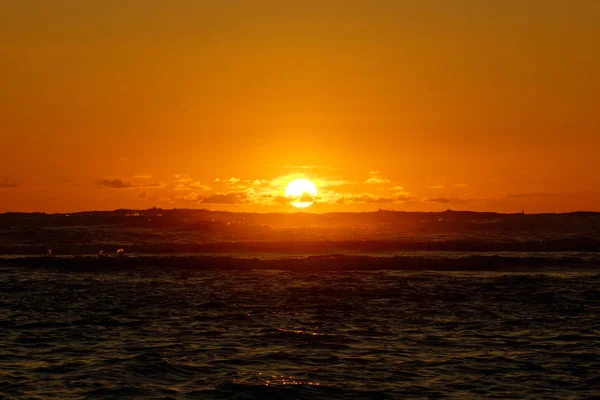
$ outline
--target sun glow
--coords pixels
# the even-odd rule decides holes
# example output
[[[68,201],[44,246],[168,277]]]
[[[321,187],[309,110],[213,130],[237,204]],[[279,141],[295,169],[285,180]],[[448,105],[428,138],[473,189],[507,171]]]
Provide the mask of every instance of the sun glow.
[[[289,182],[285,190],[285,196],[289,201],[292,206],[299,208],[304,208],[308,207],[313,204],[317,195],[317,189],[315,185],[308,180],[304,179],[299,179]]]

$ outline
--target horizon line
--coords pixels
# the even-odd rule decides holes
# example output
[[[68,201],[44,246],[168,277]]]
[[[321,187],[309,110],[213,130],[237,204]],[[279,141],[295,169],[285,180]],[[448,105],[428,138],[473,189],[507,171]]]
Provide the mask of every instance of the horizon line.
[[[516,212],[481,211],[448,209],[440,211],[410,211],[386,209],[381,209],[370,211],[335,211],[323,212],[289,211],[271,212],[255,211],[251,212],[243,211],[217,210],[211,210],[203,208],[165,208],[154,207],[145,209],[122,208],[107,210],[89,210],[69,212],[60,212],[28,211],[10,211],[0,212],[0,216],[11,214],[41,214],[49,216],[57,216],[61,215],[65,216],[75,214],[103,213],[132,212],[164,211],[168,212],[177,211],[187,211],[217,213],[246,214],[255,214],[264,215],[275,214],[298,215],[316,215],[339,214],[371,214],[383,212],[413,214],[439,214],[452,212],[459,213],[487,214],[508,215],[556,215],[579,214],[600,214],[600,211],[584,210],[577,210],[561,212],[541,212],[525,213],[524,211]]]

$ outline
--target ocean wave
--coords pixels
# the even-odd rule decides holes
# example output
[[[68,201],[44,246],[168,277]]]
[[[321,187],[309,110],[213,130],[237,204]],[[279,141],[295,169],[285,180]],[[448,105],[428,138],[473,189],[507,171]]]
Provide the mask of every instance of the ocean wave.
[[[100,263],[83,275],[78,268],[61,267],[35,267],[18,260],[0,274],[1,295],[0,398],[16,398],[279,399],[311,399],[486,398],[589,398],[596,395],[600,365],[599,302],[600,273],[578,272],[465,272],[329,270],[205,269],[186,266],[187,280],[178,279],[182,270],[168,268],[169,257],[156,267],[137,263],[111,266]]]

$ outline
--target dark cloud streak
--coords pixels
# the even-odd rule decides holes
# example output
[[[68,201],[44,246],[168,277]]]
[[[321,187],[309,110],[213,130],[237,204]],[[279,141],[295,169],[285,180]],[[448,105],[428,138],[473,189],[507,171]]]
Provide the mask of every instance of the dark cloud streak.
[[[111,188],[118,189],[143,188],[160,188],[164,186],[164,184],[160,182],[152,182],[144,184],[135,184],[131,179],[113,178],[106,178],[98,181],[97,182],[99,185]]]
[[[20,186],[20,184],[16,182],[8,180],[9,179],[2,179],[4,180],[0,181],[0,188],[15,188]]]
[[[134,186],[133,182],[130,180],[124,180],[120,178],[108,178],[98,181],[98,184],[111,188],[122,189],[129,188],[133,188]]]
[[[207,196],[203,198],[200,202],[208,204],[244,204],[250,201],[248,193],[244,192],[231,192],[227,193],[220,193]]]

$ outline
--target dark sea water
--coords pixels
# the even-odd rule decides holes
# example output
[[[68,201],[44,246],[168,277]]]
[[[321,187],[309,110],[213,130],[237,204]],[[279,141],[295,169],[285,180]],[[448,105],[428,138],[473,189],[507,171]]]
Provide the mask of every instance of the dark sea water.
[[[79,272],[18,266],[0,268],[0,396],[5,398],[302,399],[497,398],[587,398],[600,394],[600,274],[580,272],[530,273],[470,272],[213,270],[171,269],[143,266],[108,271]]]

